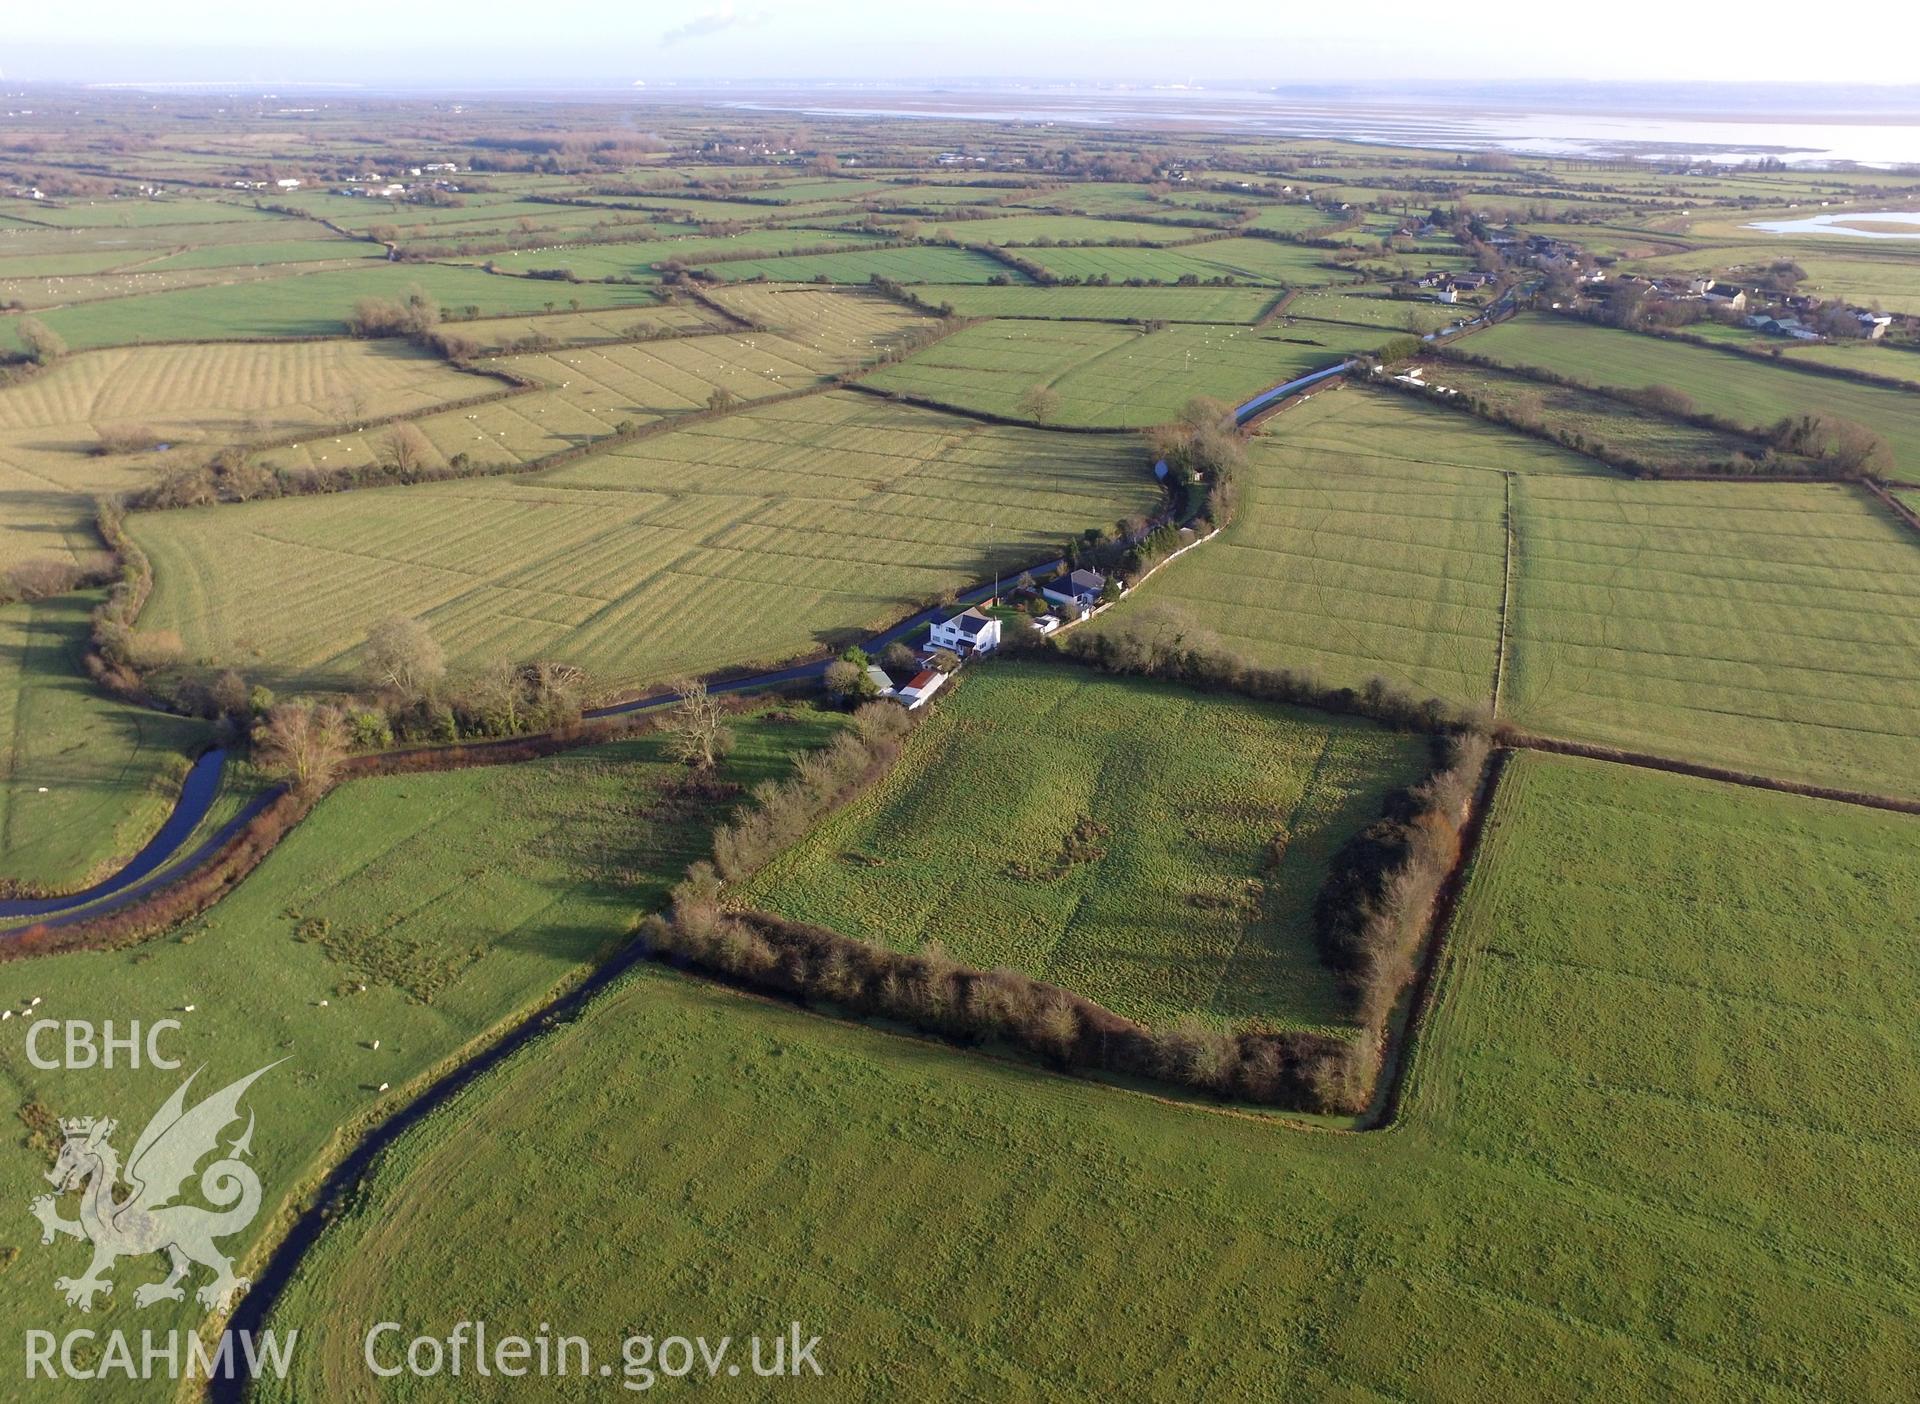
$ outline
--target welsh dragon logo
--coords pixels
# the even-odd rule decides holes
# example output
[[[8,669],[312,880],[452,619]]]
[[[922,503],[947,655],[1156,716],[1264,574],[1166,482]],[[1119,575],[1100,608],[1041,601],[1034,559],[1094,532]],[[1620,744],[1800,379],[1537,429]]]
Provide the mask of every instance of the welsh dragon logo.
[[[52,1244],[57,1234],[92,1242],[94,1257],[82,1277],[58,1277],[53,1285],[71,1305],[90,1312],[96,1296],[113,1290],[103,1275],[117,1259],[165,1252],[172,1268],[164,1281],[142,1285],[133,1293],[136,1308],[185,1298],[183,1283],[197,1263],[214,1272],[214,1280],[198,1288],[195,1298],[206,1308],[224,1310],[250,1283],[234,1275],[231,1261],[214,1242],[246,1228],[262,1203],[259,1178],[246,1162],[255,1123],[249,1111],[246,1130],[199,1175],[199,1194],[216,1208],[175,1202],[199,1161],[220,1149],[219,1134],[240,1116],[239,1101],[249,1086],[275,1064],[270,1064],[228,1085],[188,1110],[185,1097],[199,1071],[189,1075],[139,1134],[124,1169],[111,1141],[117,1121],[82,1117],[60,1121],[63,1141],[55,1167],[46,1175],[56,1192],[35,1197],[29,1208],[43,1226],[42,1244]],[[78,1189],[81,1194],[78,1219],[61,1218],[55,1197]],[[129,1194],[118,1198],[117,1187],[123,1177]]]

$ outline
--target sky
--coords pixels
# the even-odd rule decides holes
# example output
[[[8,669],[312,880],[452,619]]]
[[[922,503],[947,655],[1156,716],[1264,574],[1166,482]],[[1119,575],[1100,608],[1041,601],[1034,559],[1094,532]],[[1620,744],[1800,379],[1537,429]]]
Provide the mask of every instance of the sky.
[[[1270,0],[958,0],[946,5],[923,0],[691,0],[567,0],[548,11],[520,0],[327,0],[317,7],[246,0],[92,0],[49,5],[13,0],[0,34],[0,77],[9,80],[415,83],[424,86],[626,86],[730,82],[761,85],[838,79],[883,83],[965,78],[1274,84],[1411,79],[1696,81],[1702,78],[1911,82],[1902,60],[1876,71],[1870,55],[1906,56],[1920,49],[1920,7],[1907,0],[1856,0],[1820,7],[1817,22],[1796,26],[1789,43],[1731,0],[1616,0],[1605,7],[1546,5],[1523,11],[1400,3],[1288,4]]]

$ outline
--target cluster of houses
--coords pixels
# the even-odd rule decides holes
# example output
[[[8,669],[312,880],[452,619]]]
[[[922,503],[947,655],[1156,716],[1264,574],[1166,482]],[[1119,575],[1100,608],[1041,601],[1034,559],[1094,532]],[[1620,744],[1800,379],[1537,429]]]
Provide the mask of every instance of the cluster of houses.
[[[331,193],[345,196],[378,199],[399,199],[409,195],[411,188],[403,181],[386,178],[376,171],[368,171],[347,177],[343,184]],[[415,178],[427,177],[427,187],[452,193],[459,192],[459,186],[445,178],[446,174],[458,172],[458,164],[450,162],[438,162],[409,168],[409,174]]]
[[[1719,314],[1736,314],[1747,329],[1803,341],[1818,341],[1832,338],[1882,340],[1895,320],[1891,315],[1860,307],[1825,304],[1818,298],[1802,294],[1774,294],[1707,277],[1648,277],[1629,275],[1610,280],[1605,270],[1597,270],[1579,279],[1581,295],[1595,301],[1610,301],[1616,294],[1627,293],[1674,303],[1696,302]]]
[[[1482,272],[1431,271],[1417,280],[1417,287],[1429,292],[1436,301],[1450,305],[1457,303],[1462,292],[1476,291],[1494,282],[1494,275]]]
[[[1827,334],[1798,314],[1815,312],[1816,306],[1812,299],[1795,296],[1784,300],[1785,311],[1776,310],[1749,315],[1744,318],[1744,325],[1755,330],[1799,340],[1814,341],[1826,339]],[[1892,316],[1867,309],[1848,307],[1841,311],[1840,316],[1850,319],[1860,338],[1870,340],[1883,339],[1893,320]]]
[[[1002,642],[1002,620],[987,612],[996,601],[989,599],[932,622],[918,657],[918,669],[907,681],[897,684],[884,668],[871,664],[866,671],[879,696],[894,699],[912,711],[920,708],[946,683],[949,674],[935,663],[941,653],[951,654],[962,665],[998,650]],[[1037,588],[1038,595],[1051,605],[1084,613],[1094,608],[1108,589],[1108,577],[1094,570],[1076,569]],[[1050,611],[1032,619],[1042,635],[1051,635],[1064,625],[1061,616]]]

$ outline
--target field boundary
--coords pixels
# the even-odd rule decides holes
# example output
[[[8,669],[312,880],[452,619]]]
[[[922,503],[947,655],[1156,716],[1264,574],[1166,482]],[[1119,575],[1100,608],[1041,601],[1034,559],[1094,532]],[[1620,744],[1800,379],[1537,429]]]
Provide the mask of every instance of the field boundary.
[[[1871,477],[1860,480],[1861,485],[1903,524],[1915,533],[1920,533],[1920,516],[1910,507],[1896,498],[1885,484]]]
[[[1400,1019],[1390,1025],[1372,1105],[1359,1117],[1359,1131],[1389,1131],[1398,1125],[1412,1066],[1438,989],[1440,972],[1459,902],[1475,864],[1511,750],[1505,747],[1493,748],[1461,829],[1461,841],[1456,860],[1434,898],[1420,960]]]
[[[1833,787],[1740,771],[1672,757],[1535,734],[1504,726],[1498,730],[1501,743],[1514,748],[1611,762],[1770,791],[1900,813],[1920,814],[1920,799]]]
[[[1500,710],[1510,639],[1516,535],[1514,505],[1514,480],[1517,474],[1512,470],[1503,470],[1504,491],[1503,522],[1504,555],[1503,560],[1503,590],[1499,613],[1498,643],[1495,662],[1491,700],[1492,714],[1497,718]]]

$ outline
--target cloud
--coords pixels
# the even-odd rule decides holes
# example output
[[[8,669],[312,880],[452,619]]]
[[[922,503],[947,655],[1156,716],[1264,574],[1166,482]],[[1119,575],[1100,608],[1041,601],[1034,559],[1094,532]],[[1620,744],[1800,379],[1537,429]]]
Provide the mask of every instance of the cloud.
[[[702,38],[732,29],[756,26],[766,17],[759,13],[740,13],[728,2],[700,15],[685,23],[667,31],[661,38],[662,45],[669,46],[691,39]]]

